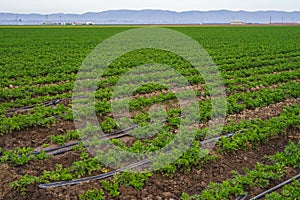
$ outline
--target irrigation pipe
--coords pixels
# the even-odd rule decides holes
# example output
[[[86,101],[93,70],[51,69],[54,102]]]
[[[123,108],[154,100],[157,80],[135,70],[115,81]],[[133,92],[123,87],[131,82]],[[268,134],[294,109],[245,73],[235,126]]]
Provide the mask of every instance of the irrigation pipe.
[[[78,179],[68,181],[52,182],[54,183],[41,184],[40,183],[39,188],[44,188],[42,189],[53,187],[59,187],[69,185],[73,185],[88,181],[95,180],[99,180],[107,178],[112,176],[118,173],[123,172],[126,170],[134,168],[147,164],[151,162],[149,159],[145,159],[145,160],[140,161],[127,166],[110,172],[94,176]],[[221,139],[221,137],[231,137],[235,134],[231,133],[224,136],[214,138],[207,140],[201,142],[201,144],[205,144],[213,142]]]
[[[297,175],[293,177],[294,178],[289,179],[282,183],[262,193],[250,199],[250,200],[254,200],[259,199],[265,196],[265,195],[277,190],[285,185],[290,183],[294,180],[300,178],[300,174]]]
[[[40,184],[39,187],[40,188],[44,189],[52,187],[59,187],[69,185],[73,185],[88,181],[95,180],[99,180],[107,178],[119,173],[122,172],[126,171],[126,170],[134,168],[147,164],[151,162],[149,159],[145,159],[145,160],[140,161],[119,169],[106,173],[94,176],[68,181],[55,182],[46,184]]]
[[[76,146],[80,143],[78,142],[75,142],[64,145],[55,147],[40,151],[36,151],[29,154],[27,156],[40,154],[40,153],[44,152],[47,153],[48,156],[57,155],[65,153],[70,151],[73,149],[65,149],[67,148]],[[138,125],[135,125],[128,128],[123,129],[112,133],[99,136],[97,137],[100,139],[109,139],[120,138],[129,135],[128,131],[132,130],[138,127]],[[168,120],[162,120],[161,122],[163,123],[167,121]],[[10,157],[7,159],[10,160]],[[153,122],[152,126],[154,124]],[[57,151],[60,150],[62,151]],[[21,156],[20,154],[19,156]]]
[[[73,100],[75,98],[85,98],[85,96],[75,96],[77,97],[68,98],[64,98],[58,99],[47,101],[43,103],[39,104],[35,104],[27,106],[16,108],[9,110],[5,111],[8,112],[13,112],[19,110],[26,109],[30,109],[35,107],[39,105],[49,106],[54,105],[56,105],[62,101],[67,100]]]
[[[29,109],[33,108],[39,105],[49,106],[54,105],[56,105],[62,101],[67,100],[73,100],[75,98],[86,98],[86,96],[77,96],[69,98],[64,98],[56,99],[44,102],[45,103],[38,104],[34,104],[27,106],[15,108],[5,111],[8,113],[13,112],[18,110]],[[200,96],[199,97],[202,95],[196,95],[197,97]]]
[[[248,195],[249,194],[244,194],[242,195],[241,195],[237,198],[235,199],[238,200],[246,200],[246,199]]]

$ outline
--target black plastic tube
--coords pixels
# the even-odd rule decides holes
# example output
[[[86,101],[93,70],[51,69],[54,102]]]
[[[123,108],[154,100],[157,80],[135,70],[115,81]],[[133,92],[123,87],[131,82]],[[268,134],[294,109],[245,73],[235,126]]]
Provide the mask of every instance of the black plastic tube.
[[[64,181],[56,182],[45,184],[40,184],[39,187],[40,188],[44,189],[52,187],[59,187],[69,185],[73,185],[88,181],[95,180],[99,180],[107,178],[112,176],[118,173],[123,172],[129,169],[131,169],[147,164],[151,162],[149,159],[144,159],[146,160],[143,160],[133,164],[127,166],[110,172],[98,175],[84,178],[72,180],[70,181]]]
[[[149,159],[145,159],[136,163],[134,163],[126,167],[122,168],[106,173],[94,176],[78,179],[68,181],[64,181],[56,182],[45,184],[41,184],[40,183],[39,188],[44,188],[42,189],[53,187],[59,187],[69,185],[73,185],[81,183],[87,181],[95,180],[99,180],[107,178],[112,176],[116,174],[124,171],[130,169],[141,166],[147,164],[151,162]],[[202,140],[202,144],[205,144],[213,142],[218,140],[222,138],[221,137],[218,137],[203,141]],[[234,135],[235,134],[231,133],[224,136],[222,137],[230,137]]]
[[[73,100],[75,98],[85,98],[85,96],[75,96],[77,97],[68,98],[54,99],[56,100],[47,101],[43,103],[39,104],[35,104],[27,106],[16,108],[9,110],[5,111],[8,112],[13,112],[19,110],[26,109],[30,109],[35,107],[39,105],[49,106],[58,104],[59,103],[64,100]]]
[[[229,133],[229,134],[221,136],[214,138],[209,139],[199,142],[203,145],[209,143],[211,143],[219,140],[223,137],[227,138],[231,137],[236,134],[238,133]]]
[[[236,197],[236,200],[246,200],[246,199],[248,195],[249,194],[244,194],[240,195],[237,199]]]
[[[66,148],[78,145],[80,143],[78,142],[73,142],[75,143],[71,143],[66,145],[55,147],[49,149],[43,150],[45,151],[40,151],[34,152],[31,154],[38,154],[42,152],[46,152],[47,153],[55,151]]]
[[[123,129],[109,134],[102,135],[98,137],[99,139],[104,138],[112,139],[117,138],[123,137],[129,134],[127,132],[134,129],[138,127],[138,125],[135,125],[128,128]],[[62,146],[54,147],[49,149],[43,150],[45,151],[44,152],[48,153],[62,149],[75,146],[79,144],[79,142],[75,142],[73,143],[67,144]],[[39,151],[31,153],[35,155],[40,153],[43,152],[44,151],[42,151]],[[161,122],[163,123],[167,121],[168,120],[162,120]],[[52,155],[54,154],[50,154],[48,155]]]
[[[61,150],[63,149],[71,147],[76,146],[80,143],[78,142],[75,142],[64,145],[55,147],[40,151],[36,151],[29,154],[27,156],[40,154],[40,153],[44,152],[49,153],[46,155],[52,156],[50,155],[55,155],[62,154],[71,150],[72,149],[65,150]],[[98,137],[99,139],[104,138],[111,139],[124,137],[125,136],[129,134],[127,132],[134,129],[138,127],[138,125],[135,125],[128,128],[124,129],[108,134],[102,135]],[[161,122],[163,123],[167,121],[168,120],[162,120]],[[10,160],[10,157],[7,159]],[[62,151],[57,151],[60,150]]]
[[[300,178],[300,174],[297,175],[293,177],[294,178],[289,179],[282,183],[262,193],[250,199],[250,200],[254,200],[259,199],[265,196],[265,195],[277,190],[285,185],[290,183],[294,180]]]
[[[40,154],[40,153],[44,152],[48,154],[46,155],[52,156],[62,154],[70,151],[73,149],[65,149],[67,148],[76,146],[80,143],[78,142],[74,142],[65,145],[59,146],[44,150],[40,151],[36,151],[29,154],[27,156]],[[135,125],[134,126],[124,129],[114,132],[110,134],[107,134],[99,136],[99,139],[104,138],[111,139],[124,137],[125,136],[129,134],[127,132],[136,128],[137,127],[139,126]],[[225,138],[231,137],[236,134],[242,131],[239,131],[235,133],[230,133],[226,135],[221,136],[214,138],[208,139],[200,142],[202,145],[220,140],[223,137],[227,137]],[[167,121],[168,120],[162,120],[161,122],[163,123]],[[84,147],[87,147],[85,144]],[[7,159],[10,160],[10,157]],[[57,151],[60,150],[62,151]]]
[[[66,149],[64,150],[58,151],[51,153],[52,156],[57,155],[63,154],[67,152],[72,151],[72,149]]]
[[[45,102],[41,104],[35,104],[27,106],[16,108],[6,111],[9,112],[13,112],[19,110],[26,109],[30,109],[35,107],[39,105],[43,105],[48,106],[55,105],[59,103],[63,100],[69,100],[69,98],[65,99],[57,99]]]

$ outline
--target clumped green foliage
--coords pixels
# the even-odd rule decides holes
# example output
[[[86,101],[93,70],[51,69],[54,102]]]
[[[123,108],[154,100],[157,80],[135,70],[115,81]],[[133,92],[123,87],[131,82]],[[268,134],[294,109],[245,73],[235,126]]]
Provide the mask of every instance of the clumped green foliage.
[[[271,194],[267,194],[266,196],[266,200],[295,200],[299,198],[300,194],[300,184],[298,180],[294,180],[292,184],[285,185],[282,190],[281,194],[277,192],[272,192]]]
[[[44,126],[49,127],[60,119],[73,120],[71,100],[61,102],[55,105],[45,106],[44,102],[72,97],[72,91],[77,72],[85,58],[100,42],[113,35],[130,28],[127,27],[85,28],[70,28],[20,27],[0,28],[0,47],[1,58],[0,65],[0,135],[16,132],[20,133],[27,128]],[[300,59],[299,54],[300,44],[299,39],[300,27],[193,27],[172,28],[190,36],[206,49],[221,72],[227,96],[227,115],[239,113],[247,109],[255,109],[279,102],[300,97],[299,67]],[[122,75],[137,66],[149,63],[159,63],[172,66],[177,72],[185,76],[190,84],[203,86],[203,90],[196,90],[200,112],[198,117],[203,124],[212,118],[212,107],[208,89],[204,79],[194,67],[184,59],[172,53],[156,49],[142,49],[123,55],[112,63],[104,73],[95,93],[95,109],[100,119],[100,126],[105,133],[111,133],[119,129],[117,121],[111,115],[111,100],[114,87]],[[115,139],[110,142],[121,149],[134,153],[147,153],[159,150],[172,141],[176,135],[176,131],[182,121],[181,112],[176,95],[163,86],[155,83],[142,85],[133,93],[134,97],[130,99],[129,110],[134,114],[133,121],[141,126],[148,126],[151,120],[148,111],[154,104],[167,105],[167,121],[159,132],[146,139],[137,139],[130,147],[120,140]],[[300,122],[299,103],[287,108],[278,116],[267,120],[257,119],[230,124],[224,128],[223,133],[242,131],[231,138],[222,138],[218,143],[219,152],[224,153],[234,150],[244,149],[266,143],[270,137],[285,133],[287,128],[299,126]],[[244,192],[246,187],[266,187],[271,180],[280,178],[284,171],[284,166],[299,167],[299,150],[297,145],[290,144],[284,154],[278,153],[272,159],[277,165],[271,166],[257,165],[254,171],[246,170],[247,176],[242,176],[233,171],[234,180],[225,180],[223,184],[211,183],[208,189],[201,194],[203,199],[226,199]],[[24,193],[29,184],[66,180],[87,176],[93,172],[108,171],[94,158],[90,158],[86,153],[82,153],[81,158],[68,167],[57,165],[54,171],[45,170],[40,177],[25,175],[10,185]],[[125,172],[115,176],[111,181],[103,181],[100,189],[91,190],[79,195],[79,199],[104,199],[105,194],[116,198],[119,194],[119,185],[126,185],[139,190],[152,174],[134,174]],[[174,162],[156,172],[171,175],[179,170],[187,172],[194,166],[203,164],[207,161],[215,158],[202,151],[200,143],[207,135],[207,129],[198,130],[190,149]],[[30,148],[18,148],[5,151],[1,149],[0,163],[8,163],[15,166],[23,165],[35,159],[47,159],[45,153],[30,155],[34,150]],[[80,139],[80,132],[67,130],[65,134],[50,136],[52,143],[62,145],[71,140]],[[285,193],[270,196],[292,198],[298,193],[294,189],[286,186]],[[104,152],[103,159],[116,165],[120,160],[119,156],[113,157],[113,152]],[[161,71],[155,71],[154,78],[166,77],[166,83],[173,82],[172,75]],[[134,132],[135,136],[144,136],[150,129],[138,129]],[[190,196],[183,192],[182,199],[200,199],[200,195]],[[145,72],[141,72],[138,76],[132,77],[132,81],[141,81],[144,77]],[[84,152],[85,147],[81,144],[73,149]],[[170,159],[170,154],[162,154],[160,159]],[[35,107],[28,109],[14,109],[31,105]],[[121,96],[126,90],[126,84],[120,94]],[[183,94],[183,98],[188,98],[188,94]],[[91,114],[83,110],[87,117]],[[156,162],[156,167],[160,168],[160,163]],[[192,121],[195,116],[189,116]],[[155,93],[151,96],[144,94]]]
[[[274,180],[280,180],[283,176],[285,172],[286,167],[290,167],[299,168],[300,158],[297,154],[300,150],[300,140],[297,145],[292,142],[290,142],[283,152],[277,152],[275,155],[268,157],[275,162],[273,165],[266,165],[257,163],[253,170],[245,169],[246,175],[241,175],[234,171],[232,172],[233,178],[225,180],[221,183],[215,183],[211,182],[208,187],[208,188],[202,191],[200,199],[208,199],[206,200],[221,199],[219,200],[225,199],[236,198],[240,195],[246,193],[246,189],[253,187],[265,188]],[[285,189],[283,191],[282,196],[277,193],[273,193],[266,198],[270,199],[274,198],[277,199],[282,199],[285,197],[289,197],[286,199],[293,199],[295,195],[299,194],[299,188],[297,188],[297,184],[299,187],[299,183],[294,181],[294,184],[290,186],[285,186]],[[183,192],[182,197],[184,199],[189,199],[199,197],[198,195],[196,196],[189,197],[189,195]],[[296,152],[296,155],[291,156],[291,152]]]

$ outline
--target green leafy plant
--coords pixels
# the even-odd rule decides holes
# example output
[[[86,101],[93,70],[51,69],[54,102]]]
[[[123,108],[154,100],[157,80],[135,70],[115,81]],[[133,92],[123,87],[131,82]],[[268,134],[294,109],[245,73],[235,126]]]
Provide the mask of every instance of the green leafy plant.
[[[89,190],[85,193],[83,194],[79,194],[79,200],[105,200],[105,198],[104,193],[102,189],[96,190],[98,189],[92,189],[94,190]]]

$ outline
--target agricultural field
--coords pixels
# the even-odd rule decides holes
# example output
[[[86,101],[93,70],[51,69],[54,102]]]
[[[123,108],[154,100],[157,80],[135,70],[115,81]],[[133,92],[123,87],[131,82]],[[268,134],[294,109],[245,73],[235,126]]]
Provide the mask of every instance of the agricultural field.
[[[141,49],[124,55],[114,61],[104,73],[98,84],[95,94],[95,109],[101,129],[107,134],[107,142],[132,153],[145,153],[159,150],[164,147],[176,137],[181,121],[193,119],[181,115],[180,106],[175,94],[158,84],[146,84],[134,91],[129,103],[130,116],[139,127],[135,126],[120,129],[112,114],[111,100],[115,85],[124,73],[136,66],[154,62],[169,65],[186,78],[196,94],[200,112],[198,117],[200,121],[191,147],[173,163],[151,172],[134,173],[125,167],[115,170],[103,164],[87,150],[81,139],[88,130],[76,130],[71,106],[75,99],[72,93],[75,80],[80,67],[87,56],[99,43],[116,34],[135,27],[15,27],[0,27],[0,199],[6,200],[21,199],[81,199],[158,199],[266,199],[298,199],[300,195],[299,183],[300,161],[300,26],[188,27],[168,27],[192,38],[201,44],[211,57],[222,76],[226,94],[226,116],[221,136],[214,139],[216,144],[211,152],[200,157],[201,147],[207,143],[206,136],[212,111],[210,93],[201,74],[188,62],[179,56],[166,51],[155,49]],[[152,130],[140,128],[151,124],[150,108],[156,104],[164,106],[167,115],[159,132],[148,138],[139,137],[141,133]],[[117,164],[120,159],[109,152],[102,156],[108,163]],[[289,183],[263,196],[258,195],[289,179]],[[139,163],[130,163],[132,168],[150,164],[146,159]],[[158,71],[156,75],[172,82],[172,76],[163,76],[164,72]]]

